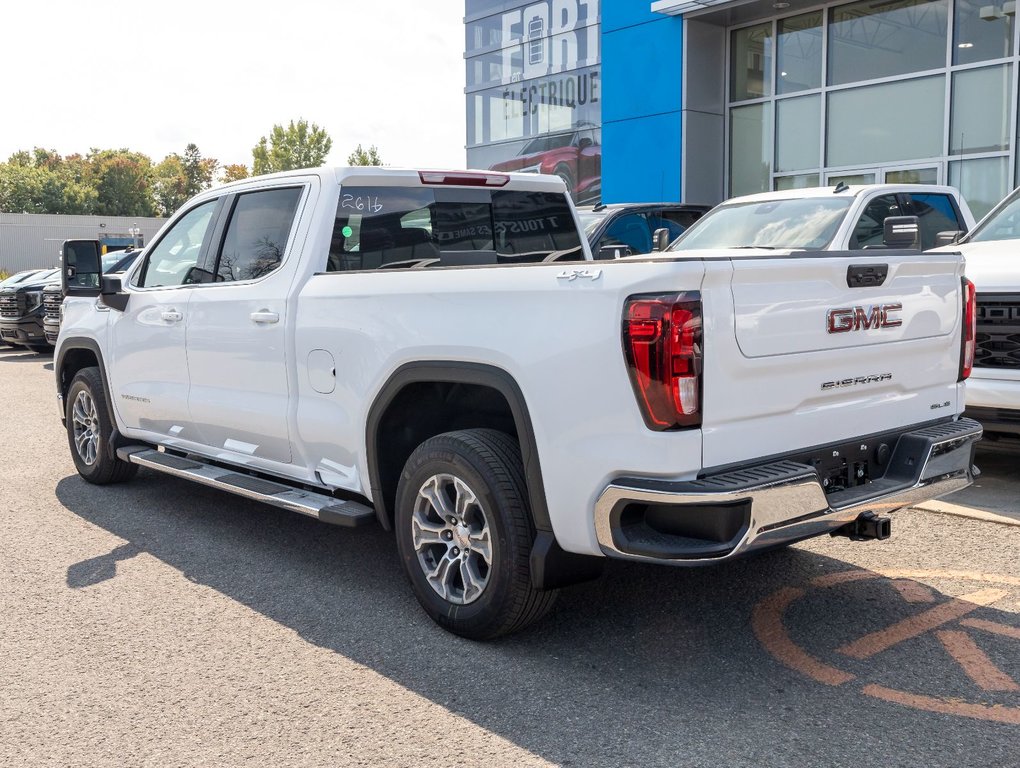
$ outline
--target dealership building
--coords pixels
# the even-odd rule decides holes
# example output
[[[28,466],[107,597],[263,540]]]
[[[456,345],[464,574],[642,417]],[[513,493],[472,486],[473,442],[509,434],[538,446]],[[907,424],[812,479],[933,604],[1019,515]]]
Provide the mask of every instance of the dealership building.
[[[1015,0],[870,0],[822,4],[800,0],[466,0],[467,161],[471,167],[561,174],[579,201],[679,200],[710,204],[737,194],[835,183],[912,182],[951,184],[960,188],[977,216],[984,213],[1018,183],[1017,56]]]

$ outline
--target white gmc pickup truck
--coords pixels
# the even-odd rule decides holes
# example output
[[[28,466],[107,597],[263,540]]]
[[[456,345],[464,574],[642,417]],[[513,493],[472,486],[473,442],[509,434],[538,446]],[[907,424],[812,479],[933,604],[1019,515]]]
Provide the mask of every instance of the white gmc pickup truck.
[[[482,640],[519,630],[547,612],[559,587],[596,576],[606,556],[683,566],[713,563],[822,534],[884,539],[890,531],[886,513],[969,485],[979,424],[959,417],[974,349],[974,301],[959,254],[919,257],[915,251],[799,252],[747,249],[658,255],[636,260],[593,262],[561,180],[535,175],[346,168],[310,170],[249,179],[203,193],[182,207],[124,275],[100,275],[96,243],[68,240],[63,251],[67,297],[55,355],[57,392],[74,462],[84,480],[100,484],[128,480],[140,465],[349,527],[374,521],[392,531],[415,596],[433,619],[455,633]]]

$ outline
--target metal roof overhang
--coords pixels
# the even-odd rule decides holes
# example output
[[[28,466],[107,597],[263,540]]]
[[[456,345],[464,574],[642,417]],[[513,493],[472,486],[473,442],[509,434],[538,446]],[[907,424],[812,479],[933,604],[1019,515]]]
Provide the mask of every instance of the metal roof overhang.
[[[655,0],[650,4],[651,11],[659,14],[689,18],[696,18],[700,21],[723,26],[728,26],[771,17],[779,13],[788,14],[799,9],[817,6],[818,0]]]

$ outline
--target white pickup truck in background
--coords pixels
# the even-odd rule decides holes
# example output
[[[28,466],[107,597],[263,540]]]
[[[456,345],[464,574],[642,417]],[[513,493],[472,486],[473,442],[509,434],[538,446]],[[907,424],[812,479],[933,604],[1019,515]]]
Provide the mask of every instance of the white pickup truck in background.
[[[669,251],[682,251],[724,248],[767,248],[840,251],[888,247],[929,249],[939,244],[938,236],[942,233],[944,241],[952,241],[952,234],[968,232],[974,225],[974,218],[965,200],[954,187],[916,184],[881,184],[849,186],[841,184],[834,187],[817,187],[756,194],[732,198],[713,208],[670,245]],[[917,237],[910,238],[909,221],[903,217],[916,217]],[[896,241],[888,239],[887,229],[895,231]]]
[[[829,532],[863,539],[889,536],[886,513],[969,485],[979,424],[959,417],[974,349],[974,307],[960,255],[893,251],[813,252],[722,249],[593,262],[561,180],[550,176],[340,167],[256,177],[204,192],[183,206],[124,275],[100,275],[97,242],[69,240],[64,249],[66,301],[54,361],[57,392],[73,461],[84,480],[100,484],[125,481],[143,466],[345,526],[375,522],[392,531],[415,596],[435,622],[466,637],[490,638],[521,629],[547,612],[557,588],[597,575],[606,556],[685,566],[714,563]]]
[[[943,248],[936,252],[960,251],[966,258],[966,275],[975,285],[977,293],[977,331],[974,370],[967,388],[967,415],[981,422],[988,434],[994,438],[1005,435],[1020,437],[1020,188],[1008,196],[983,218],[959,243]]]

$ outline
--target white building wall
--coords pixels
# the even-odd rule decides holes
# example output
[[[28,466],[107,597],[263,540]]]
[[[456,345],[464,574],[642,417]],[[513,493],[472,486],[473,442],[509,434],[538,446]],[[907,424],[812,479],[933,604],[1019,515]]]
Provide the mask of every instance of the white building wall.
[[[67,239],[98,239],[102,234],[125,236],[134,228],[139,229],[145,245],[149,243],[166,220],[162,218],[75,215],[63,215],[0,213],[0,272],[14,273],[22,269],[52,267],[58,266],[62,242]]]

